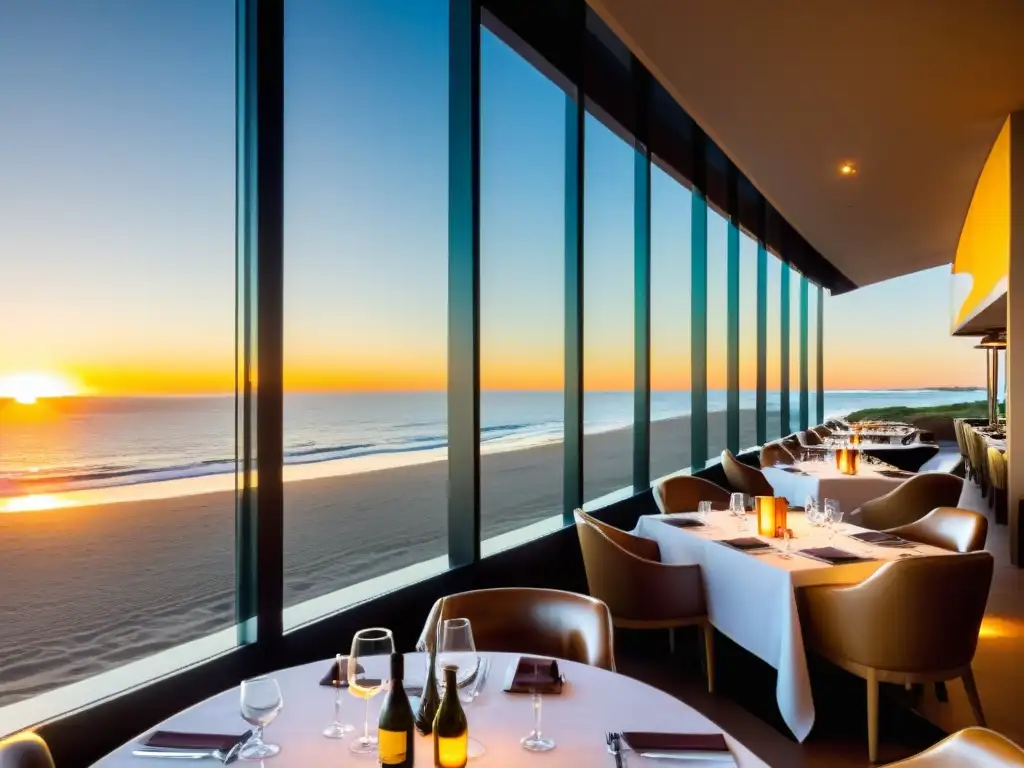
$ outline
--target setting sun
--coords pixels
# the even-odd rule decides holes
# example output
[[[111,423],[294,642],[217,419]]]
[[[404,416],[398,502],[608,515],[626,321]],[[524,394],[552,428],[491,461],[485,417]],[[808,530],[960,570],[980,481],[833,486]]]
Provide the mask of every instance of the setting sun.
[[[72,384],[63,378],[54,374],[38,373],[21,373],[0,377],[0,397],[13,398],[16,402],[28,405],[33,404],[40,398],[62,397],[76,394],[76,389]]]

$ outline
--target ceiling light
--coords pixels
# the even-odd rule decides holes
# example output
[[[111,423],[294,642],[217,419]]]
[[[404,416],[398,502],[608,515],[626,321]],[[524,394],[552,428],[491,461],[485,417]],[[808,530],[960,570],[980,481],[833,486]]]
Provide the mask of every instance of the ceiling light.
[[[855,165],[852,161],[845,161],[839,165],[839,173],[843,176],[852,176],[857,174],[857,169]]]

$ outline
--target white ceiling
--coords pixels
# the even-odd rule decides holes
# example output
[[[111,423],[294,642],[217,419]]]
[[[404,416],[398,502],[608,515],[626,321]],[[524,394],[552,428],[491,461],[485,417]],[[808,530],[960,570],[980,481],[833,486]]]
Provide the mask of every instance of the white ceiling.
[[[952,261],[974,187],[989,150],[1007,114],[1024,106],[1024,0],[609,0],[588,0],[592,7],[800,233],[853,282],[861,286]],[[859,172],[854,178],[840,178],[838,164],[847,158],[855,160]]]

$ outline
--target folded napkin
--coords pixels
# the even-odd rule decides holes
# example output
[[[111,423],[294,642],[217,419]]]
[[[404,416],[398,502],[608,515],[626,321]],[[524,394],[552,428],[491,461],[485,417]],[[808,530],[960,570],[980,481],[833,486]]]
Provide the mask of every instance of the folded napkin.
[[[320,681],[318,685],[332,687],[341,687],[343,688],[348,686],[348,676],[347,671],[348,657],[341,657],[341,663],[344,669],[339,673],[337,661],[332,662],[328,671]],[[365,671],[362,665],[357,664],[357,672],[361,673]]]
[[[196,733],[160,730],[152,733],[141,742],[144,746],[163,749],[202,750],[218,750],[226,752],[230,750],[238,744],[247,741],[252,736],[252,730],[236,735],[226,734]]]
[[[850,537],[868,543],[883,546],[912,546],[912,543],[895,535],[881,531],[866,531],[854,534]]]
[[[725,540],[720,540],[720,543],[742,551],[771,548],[771,545],[757,538],[748,537]]]
[[[512,693],[526,693],[561,694],[563,687],[564,679],[559,672],[557,661],[553,659],[528,656],[521,656],[518,661],[510,680],[506,684],[504,691]]]
[[[667,517],[662,520],[670,526],[684,528],[701,527],[706,525],[698,519],[686,517]]]
[[[806,557],[833,565],[861,562],[869,562],[872,558],[863,557],[834,547],[827,546],[800,550],[797,553]]]
[[[728,753],[729,749],[723,734],[699,734],[648,732],[622,732],[622,738],[630,748],[637,752],[678,752],[682,753],[693,752],[707,753],[721,752]]]
[[[916,473],[895,469],[878,469],[877,472],[881,475],[892,478],[908,478],[913,477]]]

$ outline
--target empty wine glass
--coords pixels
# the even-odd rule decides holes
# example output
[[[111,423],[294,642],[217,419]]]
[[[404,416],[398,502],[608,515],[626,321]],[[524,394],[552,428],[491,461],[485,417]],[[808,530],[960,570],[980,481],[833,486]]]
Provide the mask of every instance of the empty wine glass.
[[[746,512],[746,501],[744,493],[732,493],[730,497],[729,508],[729,513],[737,517],[737,528],[742,531],[745,522]]]
[[[373,656],[388,657],[394,653],[394,643],[391,631],[384,628],[363,629],[356,633],[353,639],[348,662],[348,674],[349,690],[352,695],[365,701],[364,722],[364,733],[352,743],[350,750],[358,754],[370,754],[377,750],[378,737],[369,735],[369,700],[382,691],[387,681],[383,678],[384,670],[388,669],[387,665],[379,666],[381,677],[374,677],[359,664],[360,659]],[[367,664],[367,669],[372,665]]]
[[[826,498],[825,501],[825,518],[830,530],[830,539],[834,536],[842,521],[843,517],[843,513],[839,500]]]
[[[817,501],[813,495],[807,495],[805,499],[805,517],[812,526],[818,526],[820,523],[819,511]]]
[[[463,685],[482,673],[481,659],[477,653],[470,620],[465,618],[457,618],[444,621],[442,625],[436,673],[439,677],[439,684],[443,685],[444,678],[443,671],[446,666],[457,666],[456,677],[458,685]],[[485,751],[483,744],[471,736],[467,742],[468,757],[473,758],[482,756]],[[470,704],[474,699],[474,689],[478,691],[479,687],[466,685],[457,693],[464,706]]]
[[[708,523],[709,516],[712,510],[712,501],[703,500],[698,502],[698,507],[697,511],[699,520],[704,524]]]
[[[335,691],[334,701],[333,722],[321,732],[325,737],[333,739],[343,739],[347,733],[355,731],[354,725],[341,723],[342,691],[347,678],[347,661],[341,654],[337,654],[333,671],[332,684]]]
[[[554,749],[556,745],[553,739],[543,736],[541,731],[542,713],[542,696],[538,691],[532,691],[531,697],[534,719],[533,728],[529,734],[521,739],[521,744],[525,750],[536,752],[545,752]]]
[[[283,698],[277,681],[272,677],[262,676],[242,681],[240,696],[240,706],[242,718],[255,727],[253,735],[239,753],[240,758],[246,760],[259,760],[276,755],[280,752],[280,746],[263,742],[263,734],[265,727],[275,719],[283,707]]]

